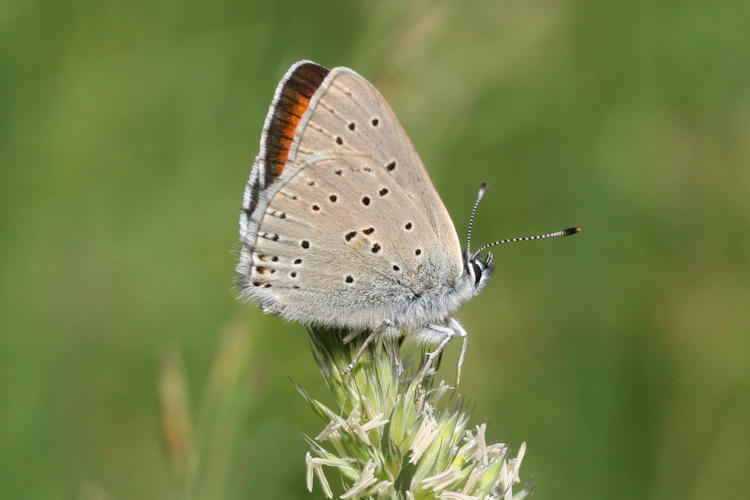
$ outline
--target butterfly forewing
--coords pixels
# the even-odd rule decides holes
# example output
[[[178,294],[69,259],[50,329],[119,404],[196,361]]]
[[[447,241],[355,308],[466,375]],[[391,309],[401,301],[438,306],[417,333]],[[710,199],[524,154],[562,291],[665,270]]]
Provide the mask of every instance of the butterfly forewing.
[[[442,286],[462,273],[461,253],[455,229],[414,148],[384,99],[367,81],[346,68],[337,68],[331,71],[314,93],[295,130],[293,143],[286,143],[286,163],[269,187],[259,191],[256,205],[246,217],[242,231],[242,256],[238,269],[244,294],[259,301],[270,311],[295,319],[344,327],[375,327],[393,309],[427,293],[440,293]],[[329,316],[332,308],[338,311],[335,320]]]
[[[440,240],[453,255],[457,262],[461,262],[461,251],[455,228],[418,155],[405,131],[383,96],[366,80],[348,68],[336,68],[331,71],[311,102],[316,108],[303,118],[304,128],[298,128],[291,151],[298,163],[326,151],[348,151],[369,155],[380,168],[386,170],[423,211],[430,216],[432,226]]]

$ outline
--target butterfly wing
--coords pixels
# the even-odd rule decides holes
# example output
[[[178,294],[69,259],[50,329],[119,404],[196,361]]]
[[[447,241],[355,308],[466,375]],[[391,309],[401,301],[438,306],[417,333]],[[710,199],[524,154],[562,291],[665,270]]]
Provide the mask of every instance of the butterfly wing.
[[[463,272],[460,244],[454,226],[414,148],[386,101],[368,81],[346,68],[336,68],[328,73],[315,63],[303,62],[294,66],[281,83],[264,128],[261,152],[247,186],[241,219],[241,258],[237,270],[243,295],[259,301],[266,310],[296,320],[347,328],[376,327],[384,320],[408,313],[411,304],[424,295],[441,295]],[[276,129],[280,139],[269,139]]]

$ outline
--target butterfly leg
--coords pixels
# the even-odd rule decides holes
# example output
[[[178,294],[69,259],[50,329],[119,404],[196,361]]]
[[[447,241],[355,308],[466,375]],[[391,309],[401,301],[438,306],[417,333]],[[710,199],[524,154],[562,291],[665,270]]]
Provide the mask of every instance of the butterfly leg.
[[[347,366],[342,373],[344,375],[349,375],[367,348],[376,337],[379,337],[391,327],[391,323],[385,320],[379,327],[372,330],[365,339],[352,360]],[[356,337],[360,333],[354,333],[354,332],[347,335],[344,339],[344,344]]]
[[[456,389],[460,384],[460,378],[467,345],[467,333],[455,319],[451,318],[446,325],[426,325],[421,332],[421,336],[428,335],[435,337],[440,338],[440,342],[436,349],[428,354],[425,364],[419,375],[419,384],[432,368],[434,361],[442,354],[448,343],[454,338],[459,336],[462,340],[462,346],[458,362],[456,380]]]
[[[456,383],[457,390],[460,384],[460,379],[462,368],[464,361],[466,352],[468,336],[467,332],[463,328],[455,319],[451,318],[449,322],[450,326],[458,337],[462,338],[462,345],[457,366]]]

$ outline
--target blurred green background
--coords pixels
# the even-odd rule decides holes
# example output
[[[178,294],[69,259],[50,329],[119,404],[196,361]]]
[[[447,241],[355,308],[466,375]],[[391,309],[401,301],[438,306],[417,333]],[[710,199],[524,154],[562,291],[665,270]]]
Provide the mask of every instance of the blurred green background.
[[[247,333],[248,369],[241,373],[230,413],[237,430],[226,440],[227,468],[211,498],[305,498],[302,432],[317,433],[321,424],[293,389],[290,376],[315,394],[324,394],[304,329],[236,302],[231,287],[240,200],[275,85],[291,62],[307,57],[327,66],[348,65],[375,83],[401,118],[463,236],[469,209],[481,180],[491,184],[476,226],[475,242],[580,225],[585,231],[574,238],[497,248],[495,277],[486,290],[458,313],[471,335],[462,391],[475,406],[475,421],[489,419],[488,438],[529,443],[522,478],[536,477],[535,498],[576,499],[624,498],[675,499],[746,498],[750,483],[750,11],[747,3],[562,0],[446,1],[284,1],[262,2],[5,2],[0,14],[0,495],[4,498],[168,498],[175,489],[159,434],[159,358],[170,345],[181,349],[193,411],[200,406],[222,330]],[[444,366],[455,362],[457,345],[452,346]]]

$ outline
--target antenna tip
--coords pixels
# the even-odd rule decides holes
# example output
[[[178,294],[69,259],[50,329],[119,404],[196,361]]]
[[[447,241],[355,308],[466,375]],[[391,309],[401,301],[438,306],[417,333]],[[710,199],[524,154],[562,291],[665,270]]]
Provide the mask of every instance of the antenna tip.
[[[571,235],[577,233],[581,231],[581,228],[579,227],[571,227],[573,228],[569,228],[563,231],[564,233],[564,235]]]
[[[482,183],[479,190],[479,197],[482,197],[485,193],[488,187],[488,183],[485,181],[486,182],[482,182]]]

